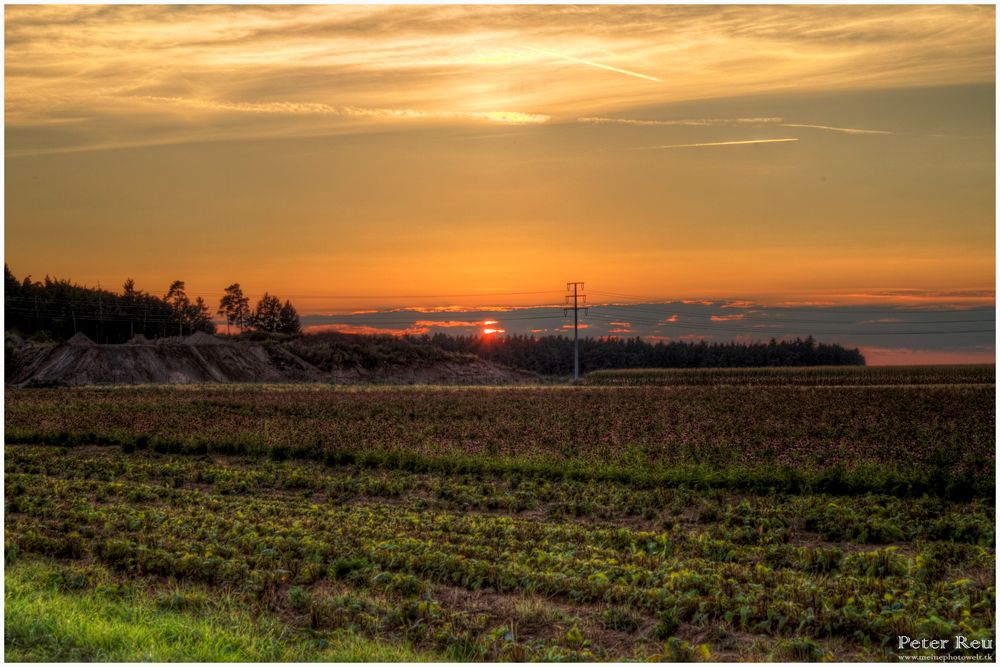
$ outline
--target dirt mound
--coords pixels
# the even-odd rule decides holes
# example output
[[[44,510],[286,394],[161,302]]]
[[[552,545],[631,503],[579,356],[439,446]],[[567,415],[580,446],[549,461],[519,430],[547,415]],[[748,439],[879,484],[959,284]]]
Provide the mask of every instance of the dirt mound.
[[[225,345],[225,342],[212,335],[208,334],[204,332],[198,331],[184,339],[184,344],[194,346]]]
[[[97,345],[81,333],[60,345],[40,345],[8,340],[6,359],[6,383],[17,386],[36,386],[114,384],[145,384],[331,382],[486,384],[508,383],[527,380],[525,374],[499,367],[483,360],[462,355],[416,363],[411,360],[401,363],[358,364],[354,358],[343,357],[340,364],[325,364],[320,368],[282,344],[264,344],[246,341],[229,341],[199,332],[185,338],[178,337],[147,342],[134,338],[126,344]]]
[[[81,332],[77,332],[70,338],[65,343],[71,346],[88,347],[97,345],[87,336]]]

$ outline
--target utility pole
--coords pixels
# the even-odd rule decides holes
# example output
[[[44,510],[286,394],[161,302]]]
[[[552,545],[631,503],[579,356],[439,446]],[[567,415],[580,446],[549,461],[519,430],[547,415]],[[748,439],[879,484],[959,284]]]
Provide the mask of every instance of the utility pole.
[[[567,291],[572,290],[572,295],[566,295],[566,304],[564,308],[564,317],[570,306],[570,299],[572,299],[572,308],[574,315],[574,380],[579,381],[579,338],[578,334],[579,328],[579,310],[582,308],[587,314],[590,310],[586,305],[586,295],[580,293],[584,288],[584,282],[571,282],[567,284]]]
[[[100,343],[100,340],[103,329],[103,306],[102,295],[100,285],[100,281],[98,281],[99,312],[98,328],[97,337],[97,342]]]

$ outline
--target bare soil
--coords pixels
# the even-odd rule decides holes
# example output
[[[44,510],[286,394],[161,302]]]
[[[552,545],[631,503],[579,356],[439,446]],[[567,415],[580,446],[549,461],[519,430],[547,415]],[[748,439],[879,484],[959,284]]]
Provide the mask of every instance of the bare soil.
[[[320,369],[282,345],[243,340],[233,341],[199,332],[190,336],[147,341],[136,339],[126,344],[96,344],[81,333],[60,344],[41,344],[7,340],[5,384],[17,386],[46,386],[229,383],[285,383],[294,382],[438,384],[503,384],[526,381],[528,375],[466,355],[446,355],[422,362],[385,363],[372,368],[356,365]]]

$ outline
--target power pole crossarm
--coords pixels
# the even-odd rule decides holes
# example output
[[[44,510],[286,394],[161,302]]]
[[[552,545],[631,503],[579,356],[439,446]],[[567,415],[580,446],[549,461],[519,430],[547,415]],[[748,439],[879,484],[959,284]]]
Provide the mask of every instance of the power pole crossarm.
[[[585,313],[589,310],[586,305],[586,295],[581,293],[584,288],[584,282],[571,282],[567,284],[567,291],[572,291],[572,294],[566,296],[566,307],[564,307],[564,317],[570,306],[570,299],[572,299],[572,307],[574,319],[574,381],[579,381],[579,310],[583,309]]]

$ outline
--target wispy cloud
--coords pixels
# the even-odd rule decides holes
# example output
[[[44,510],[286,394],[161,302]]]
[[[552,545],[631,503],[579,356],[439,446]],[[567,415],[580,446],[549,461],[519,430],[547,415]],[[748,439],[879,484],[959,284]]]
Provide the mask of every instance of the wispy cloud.
[[[638,119],[599,117],[583,117],[577,119],[577,122],[588,124],[611,124],[644,127],[712,127],[751,126],[755,127],[770,126],[792,128],[812,129],[839,133],[859,135],[890,135],[895,133],[890,131],[831,126],[827,125],[802,123],[786,123],[782,117],[715,118],[687,119]]]
[[[598,117],[577,118],[577,122],[588,124],[613,124],[635,126],[673,126],[696,127],[739,126],[759,126],[780,123],[783,119],[770,117],[732,118],[673,119],[656,120]]]
[[[314,334],[328,332],[368,335],[390,335],[394,336],[421,335],[429,331],[429,327],[419,327],[415,326],[404,328],[398,328],[382,327],[359,324],[337,323],[323,324],[307,325],[303,327],[303,331],[308,334]]]
[[[681,144],[638,147],[634,150],[648,150],[671,149],[685,148],[710,147],[761,144],[784,143],[798,142],[799,138],[771,138],[769,139],[761,139],[734,141],[712,142]]]
[[[512,124],[533,124],[548,122],[551,117],[547,115],[508,111],[464,112],[450,111],[383,108],[368,108],[352,106],[333,106],[321,103],[297,102],[233,102],[205,99],[159,96],[134,96],[127,99],[156,103],[181,105],[192,108],[219,111],[229,111],[268,114],[325,114],[348,117],[409,120],[418,119],[445,120],[473,120]]]
[[[558,117],[641,125],[735,125],[778,124],[774,118],[739,118],[651,121],[607,118],[634,108],[789,91],[833,91],[992,82],[995,77],[995,8],[967,6],[796,7],[600,6],[400,6],[106,5],[11,5],[5,12],[5,104],[8,150],[13,154],[204,141],[208,126],[195,113],[255,114],[258,118],[211,126],[212,141],[330,134],[328,118],[367,118],[372,126],[404,119],[462,123],[539,124]],[[159,107],[121,109],[113,95],[187,100],[188,119],[164,118]],[[827,119],[797,117],[785,125],[798,129],[854,134],[886,133]],[[540,66],[547,58],[581,65],[558,70]],[[599,69],[615,76],[592,76]]]
[[[498,323],[494,320],[489,320],[481,322],[473,321],[457,321],[449,320],[445,321],[429,320],[418,320],[414,322],[414,326],[419,327],[461,328],[478,327]]]
[[[607,65],[587,60],[564,54],[523,45],[519,48],[521,48],[538,53],[606,70],[654,82],[662,83],[661,79],[651,76]]]
[[[824,125],[787,123],[780,123],[780,127],[813,129],[841,133],[859,135],[890,135],[895,133],[889,131],[865,129],[828,126]]]

